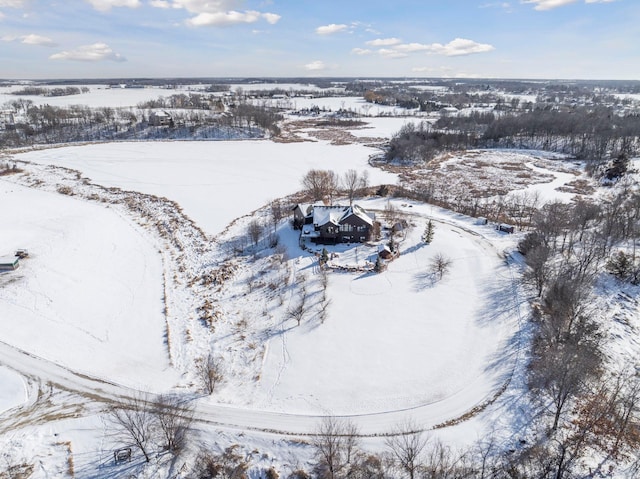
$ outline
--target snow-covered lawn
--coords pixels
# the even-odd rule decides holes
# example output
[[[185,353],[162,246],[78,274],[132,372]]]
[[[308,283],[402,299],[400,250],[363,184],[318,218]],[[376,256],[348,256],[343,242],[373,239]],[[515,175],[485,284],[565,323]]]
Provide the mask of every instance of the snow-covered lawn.
[[[34,190],[0,181],[0,202],[3,206],[3,227],[0,231],[0,244],[7,254],[20,247],[27,247],[31,256],[21,261],[17,270],[0,275],[0,338],[6,343],[79,372],[138,387],[152,387],[162,389],[176,381],[170,367],[165,337],[166,327],[163,312],[163,275],[161,258],[156,245],[128,219],[105,205],[89,203],[58,194]]]
[[[17,373],[5,367],[0,366],[0,413],[24,403],[27,399],[27,394],[24,379]]]
[[[224,328],[219,331],[215,347],[229,364],[240,363],[247,373],[243,381],[229,380],[212,399],[253,409],[301,414],[365,415],[413,410],[425,424],[434,425],[463,414],[492,396],[506,380],[515,365],[506,350],[518,327],[519,302],[510,266],[505,263],[502,250],[513,245],[513,238],[498,233],[489,226],[475,226],[471,220],[458,218],[449,212],[424,205],[396,200],[395,204],[415,225],[400,242],[401,255],[382,273],[329,271],[326,296],[330,303],[325,321],[319,320],[317,304],[321,301],[320,274],[316,257],[299,249],[296,232],[286,225],[279,230],[280,242],[287,246],[292,278],[304,275],[310,310],[299,326],[287,314],[287,309],[296,302],[299,283],[288,289],[283,302],[257,289],[247,294],[245,276],[240,273],[236,282],[225,286],[220,294],[228,324],[245,317],[243,333],[253,342],[252,329],[259,331],[256,336],[267,337],[266,348],[255,353],[257,366],[240,362],[237,334]],[[374,263],[377,248],[364,245],[326,246],[330,254],[339,254],[328,264],[365,267]],[[439,252],[452,260],[451,271],[440,280],[430,272],[430,262]],[[436,234],[433,243],[425,246],[420,240],[428,217],[436,220]],[[261,282],[274,282],[283,273],[264,271],[265,265],[259,262],[249,267],[264,272]],[[388,202],[385,198],[357,202],[366,208],[381,211]],[[368,418],[362,423],[375,431]]]
[[[371,167],[367,163],[369,156],[377,150],[359,145],[332,146],[325,142],[277,143],[267,140],[251,141],[179,142],[139,142],[103,144],[49,149],[20,154],[15,158],[46,164],[53,164],[79,170],[92,181],[103,186],[112,186],[165,197],[178,202],[187,214],[209,233],[216,234],[237,217],[244,215],[262,206],[268,201],[301,190],[301,178],[310,169],[329,169],[341,174],[349,169],[369,172],[370,184],[395,183],[396,176]]]

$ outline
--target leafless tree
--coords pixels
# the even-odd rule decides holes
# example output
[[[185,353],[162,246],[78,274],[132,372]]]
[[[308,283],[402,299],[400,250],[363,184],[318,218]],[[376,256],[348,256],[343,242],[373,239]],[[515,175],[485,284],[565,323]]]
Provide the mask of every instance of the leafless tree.
[[[440,279],[442,279],[449,270],[453,262],[451,259],[441,253],[437,253],[432,259],[430,263],[430,271]]]
[[[336,192],[338,185],[338,178],[334,171],[328,170],[318,170],[312,169],[306,173],[302,180],[302,185],[312,197],[315,202],[327,198],[328,198],[331,203],[335,190]]]
[[[222,360],[210,352],[205,359],[204,357],[197,363],[196,370],[197,375],[202,383],[204,389],[209,395],[213,393],[217,385],[224,379],[223,364]]]
[[[534,357],[530,363],[529,386],[539,399],[550,401],[553,422],[551,430],[555,431],[566,408],[581,394],[588,388],[590,380],[598,376],[601,360],[601,356],[597,342],[587,337],[572,337],[560,343],[554,343],[546,347],[539,344],[534,345]]]
[[[145,458],[146,462],[150,462],[149,444],[152,440],[155,426],[155,419],[152,409],[150,398],[148,395],[142,394],[113,405],[107,412],[107,420],[117,429],[117,434],[123,441],[132,442],[138,448]]]
[[[417,426],[413,422],[408,422],[395,429],[385,442],[389,450],[400,468],[408,474],[410,479],[414,479],[421,463],[423,452],[428,442],[423,433],[417,430]]]
[[[192,424],[194,411],[192,405],[182,398],[176,395],[163,395],[157,398],[153,409],[153,413],[156,419],[159,430],[165,443],[167,450],[175,452],[181,450],[184,446],[187,438],[188,432]]]
[[[250,238],[252,242],[254,247],[257,245],[263,233],[263,227],[261,223],[258,219],[253,219],[247,227],[247,233]]]
[[[551,275],[551,268],[550,264],[551,250],[546,246],[541,244],[528,251],[525,257],[525,262],[529,267],[523,276],[524,280],[533,284],[536,289],[537,297],[541,297],[545,286]]]
[[[351,423],[341,421],[333,417],[325,417],[319,426],[312,443],[316,452],[318,460],[318,465],[322,475],[328,479],[335,479],[341,476],[340,474],[350,463],[355,454],[358,443],[357,439],[358,435],[358,429]]]
[[[350,207],[353,203],[353,201],[358,191],[367,187],[368,183],[368,175],[366,171],[360,175],[355,169],[348,169],[344,174],[342,178],[342,186],[346,193],[349,200]]]
[[[280,221],[284,218],[286,214],[286,210],[284,206],[280,200],[277,199],[270,202],[269,206],[269,210],[272,223],[274,230],[274,234]]]
[[[306,287],[302,284],[298,293],[297,298],[293,299],[293,303],[291,304],[287,310],[287,316],[292,319],[296,321],[298,326],[300,325],[302,320],[307,312],[307,296]]]

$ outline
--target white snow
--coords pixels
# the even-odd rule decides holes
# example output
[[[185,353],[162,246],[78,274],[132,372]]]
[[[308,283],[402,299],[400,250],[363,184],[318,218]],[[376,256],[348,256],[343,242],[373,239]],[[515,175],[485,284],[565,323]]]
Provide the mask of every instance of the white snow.
[[[23,377],[12,370],[2,366],[0,366],[0,413],[4,412],[22,404],[27,400],[27,395],[26,388]]]
[[[96,183],[166,197],[178,202],[189,217],[193,219],[206,231],[212,234],[220,232],[231,221],[260,207],[271,200],[301,190],[301,178],[310,169],[330,169],[341,175],[349,169],[368,172],[371,184],[396,183],[396,176],[371,167],[367,163],[369,156],[378,150],[358,145],[333,146],[324,142],[276,143],[268,140],[250,141],[180,142],[143,142],[115,143],[68,147],[37,151],[16,155],[16,158],[45,164],[53,164],[79,170]]]
[[[0,181],[0,202],[3,206],[3,227],[0,231],[0,244],[11,249],[28,246],[30,257],[21,261],[20,269],[0,275],[0,336],[4,342],[79,372],[132,386],[167,388],[176,380],[170,366],[165,338],[166,330],[163,308],[162,262],[156,246],[130,220],[104,205],[92,204],[59,194],[37,191]]]
[[[438,222],[434,242],[424,246],[419,241],[427,219],[413,218],[417,224],[401,244],[402,255],[383,273],[330,273],[328,295],[332,302],[328,319],[320,326],[311,320],[297,328],[293,322],[283,326],[283,332],[270,340],[257,395],[259,407],[297,413],[366,414],[395,411],[427,405],[446,404],[452,411],[434,413],[433,423],[447,419],[456,411],[462,413],[487,398],[499,385],[500,378],[511,365],[498,361],[507,339],[513,333],[515,305],[509,269],[488,242],[461,228]],[[452,271],[439,282],[429,274],[429,263],[437,252],[453,259]],[[310,271],[311,264],[303,261],[296,267],[301,271]],[[417,206],[411,212],[426,214],[426,207]],[[360,256],[366,256],[364,247],[360,246]]]

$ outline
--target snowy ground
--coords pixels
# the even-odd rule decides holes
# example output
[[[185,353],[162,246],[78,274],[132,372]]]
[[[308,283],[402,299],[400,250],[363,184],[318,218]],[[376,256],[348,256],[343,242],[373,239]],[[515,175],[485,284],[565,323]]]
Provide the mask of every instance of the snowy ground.
[[[517,326],[513,321],[517,310],[512,292],[510,272],[503,259],[487,240],[455,226],[437,222],[437,233],[432,245],[425,246],[419,241],[426,222],[426,207],[417,206],[411,210],[416,225],[401,243],[402,254],[383,274],[330,272],[328,296],[332,302],[328,319],[321,325],[311,321],[299,328],[287,327],[269,342],[256,400],[261,407],[293,412],[342,415],[386,412],[445,402],[461,413],[480,403],[494,392],[512,364],[490,365],[502,352]],[[436,253],[445,254],[453,260],[452,271],[439,282],[429,272],[429,263]],[[307,258],[295,266],[300,270],[310,270],[316,260]],[[382,209],[384,201],[362,202],[362,206]],[[371,254],[368,261],[375,261],[375,254]]]
[[[8,368],[0,366],[0,384],[2,385],[0,388],[0,414],[8,410],[24,403],[27,399],[27,392],[23,377]]]
[[[169,362],[165,338],[166,328],[163,313],[163,282],[162,263],[155,244],[128,219],[102,205],[92,204],[59,194],[38,191],[0,181],[0,202],[3,206],[5,226],[0,231],[0,244],[7,254],[27,244],[31,256],[21,261],[18,270],[0,275],[0,336],[4,342],[77,371],[133,386],[152,385],[163,388],[175,381]]]
[[[181,142],[138,142],[102,144],[42,150],[16,155],[16,158],[46,164],[53,164],[79,170],[95,183],[167,197],[179,203],[187,214],[209,233],[216,234],[236,218],[255,210],[271,200],[301,190],[301,178],[310,169],[331,169],[340,174],[349,169],[368,171],[371,184],[395,183],[396,176],[370,167],[367,162],[369,156],[377,150],[359,145],[332,146],[325,142],[277,143],[267,140],[251,141]]]

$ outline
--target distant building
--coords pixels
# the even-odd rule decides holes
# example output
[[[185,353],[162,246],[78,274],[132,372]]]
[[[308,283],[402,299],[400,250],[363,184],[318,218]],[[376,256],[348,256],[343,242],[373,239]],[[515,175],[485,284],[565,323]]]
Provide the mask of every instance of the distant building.
[[[159,112],[152,112],[149,116],[149,126],[173,126],[173,121],[171,115],[165,111],[161,111]]]
[[[0,271],[8,271],[17,269],[19,266],[19,258],[16,256],[2,256],[0,259]]]
[[[303,205],[299,204],[293,208],[294,218],[294,228],[301,230],[301,240],[308,239],[314,243],[325,244],[333,244],[349,242],[364,242],[369,240],[375,216],[367,212],[358,205],[346,206]]]
[[[457,108],[453,107],[445,107],[440,109],[440,112],[441,116],[454,116],[458,115],[459,111]]]

